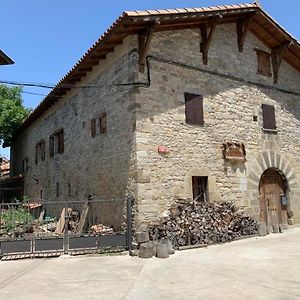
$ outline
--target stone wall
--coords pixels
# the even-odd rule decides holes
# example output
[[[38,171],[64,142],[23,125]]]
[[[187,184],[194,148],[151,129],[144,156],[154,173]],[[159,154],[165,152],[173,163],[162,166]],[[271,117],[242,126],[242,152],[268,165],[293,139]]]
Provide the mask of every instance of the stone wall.
[[[22,159],[28,156],[30,168],[25,177],[25,195],[38,200],[42,189],[45,200],[64,200],[75,201],[87,199],[89,195],[95,198],[124,199],[126,192],[135,195],[136,221],[155,223],[161,218],[174,202],[192,200],[192,176],[208,176],[209,201],[228,200],[246,208],[249,213],[258,216],[258,186],[261,175],[269,166],[282,170],[289,183],[290,208],[295,212],[295,220],[300,223],[300,157],[299,153],[300,123],[300,96],[287,91],[299,92],[299,73],[283,61],[279,73],[279,82],[275,86],[273,79],[257,74],[257,60],[254,48],[270,51],[251,34],[247,36],[243,54],[238,51],[235,24],[218,25],[209,51],[208,66],[203,66],[199,46],[199,32],[195,30],[183,30],[155,33],[149,49],[151,82],[150,87],[117,87],[110,84],[138,81],[147,83],[147,74],[138,73],[137,36],[131,36],[92,71],[79,85],[93,85],[97,88],[73,89],[50,109],[15,141],[12,146],[13,174],[22,172]],[[204,124],[200,126],[186,125],[184,92],[204,95]],[[245,143],[247,163],[243,164],[226,163],[222,156],[222,143],[235,141]],[[262,129],[261,103],[275,105],[278,134],[265,133]],[[48,148],[50,135],[59,128],[65,128],[65,152],[50,159]],[[90,133],[90,120],[107,111],[108,130],[106,135],[99,135],[92,139]],[[41,139],[46,139],[46,161],[34,165],[34,146]],[[123,207],[113,208],[100,209],[105,217],[99,221],[109,224],[120,217]],[[159,154],[157,150],[159,144],[168,148],[168,154]],[[60,195],[56,197],[56,183],[60,184]],[[37,184],[32,177],[39,178]],[[258,121],[254,121],[253,116],[257,116]]]
[[[42,198],[47,201],[86,201],[90,195],[93,199],[120,200],[124,201],[127,192],[134,189],[131,182],[135,157],[135,118],[133,89],[129,87],[118,87],[113,85],[120,83],[133,82],[135,77],[135,61],[130,53],[132,49],[133,37],[128,37],[122,45],[116,48],[114,53],[108,55],[106,60],[100,61],[99,65],[94,67],[92,72],[74,88],[69,92],[47,111],[15,140],[11,149],[13,175],[22,173],[22,159],[28,158],[29,171],[25,173],[25,187],[24,194],[32,200],[40,200],[42,190]],[[109,225],[118,221],[123,212],[123,205],[111,204],[105,205],[93,205],[99,208],[100,216],[96,219]],[[51,159],[49,152],[49,136],[60,128],[64,128],[64,154],[57,154]],[[100,134],[97,122],[97,133],[95,137],[91,138],[91,118],[98,119],[103,112],[107,112],[107,133]],[[35,165],[35,145],[43,138],[46,142],[46,159]],[[56,195],[57,183],[59,184],[59,196]],[[91,86],[88,88],[80,88],[80,86]],[[37,183],[33,178],[39,179]]]
[[[295,220],[300,223],[300,157],[299,153],[300,123],[300,95],[281,92],[273,87],[295,92],[299,91],[299,73],[283,61],[279,73],[279,82],[275,85],[272,78],[257,74],[257,59],[254,47],[271,52],[251,34],[247,36],[243,54],[238,51],[235,24],[217,26],[209,52],[208,65],[204,67],[199,49],[199,32],[195,30],[180,30],[172,32],[156,33],[151,42],[149,55],[172,61],[168,63],[150,57],[151,86],[147,89],[141,89],[136,98],[137,130],[136,137],[137,145],[138,199],[139,222],[157,222],[174,202],[180,199],[192,200],[192,176],[208,176],[208,189],[210,201],[226,200],[233,201],[239,206],[243,207],[257,218],[259,213],[258,192],[259,180],[264,170],[270,167],[280,168],[288,179],[290,191],[290,205],[295,214]],[[201,126],[186,125],[184,92],[204,95],[204,114],[205,124]],[[247,162],[243,164],[234,164],[223,161],[221,146],[224,141],[237,141],[245,144]],[[261,103],[275,105],[278,134],[265,133],[262,129]],[[157,150],[159,144],[168,148],[168,154],[159,154]],[[171,62],[177,62],[197,68],[189,68]],[[140,80],[145,80],[145,73],[140,75]],[[226,77],[212,72],[230,75]],[[258,121],[254,121],[253,116],[257,116]]]

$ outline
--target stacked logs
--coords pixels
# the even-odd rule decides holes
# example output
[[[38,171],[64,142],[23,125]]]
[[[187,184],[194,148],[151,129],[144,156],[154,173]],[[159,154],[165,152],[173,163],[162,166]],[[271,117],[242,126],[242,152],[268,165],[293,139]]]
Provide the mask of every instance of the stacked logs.
[[[169,215],[161,224],[149,227],[150,238],[153,240],[167,239],[171,241],[175,249],[177,249],[182,246],[193,245],[207,245],[219,243],[223,243],[238,239],[244,236],[256,235],[258,231],[258,225],[256,221],[241,211],[238,211],[233,203],[229,202],[220,202],[216,203],[204,202],[195,202],[177,205],[171,208]]]

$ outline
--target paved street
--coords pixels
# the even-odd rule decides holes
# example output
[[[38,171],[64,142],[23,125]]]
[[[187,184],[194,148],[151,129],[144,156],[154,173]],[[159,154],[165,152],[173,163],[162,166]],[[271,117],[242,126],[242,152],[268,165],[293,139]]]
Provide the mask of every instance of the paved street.
[[[0,299],[137,299],[265,299],[300,299],[300,228],[287,230],[284,234],[270,235],[263,238],[255,238],[243,240],[221,245],[212,246],[206,249],[199,249],[177,252],[168,259],[161,260],[156,258],[145,260],[125,255],[117,256],[77,257],[13,261],[6,261],[0,262]]]

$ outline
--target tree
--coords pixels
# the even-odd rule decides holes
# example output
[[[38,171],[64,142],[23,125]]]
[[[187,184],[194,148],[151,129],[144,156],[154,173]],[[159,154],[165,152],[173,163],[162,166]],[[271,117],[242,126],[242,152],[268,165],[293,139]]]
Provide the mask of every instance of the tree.
[[[2,147],[6,147],[10,145],[14,133],[24,120],[30,113],[30,109],[28,109],[23,106],[23,102],[21,94],[23,88],[17,87],[13,87],[11,88],[7,86],[2,84],[0,87],[0,144]]]

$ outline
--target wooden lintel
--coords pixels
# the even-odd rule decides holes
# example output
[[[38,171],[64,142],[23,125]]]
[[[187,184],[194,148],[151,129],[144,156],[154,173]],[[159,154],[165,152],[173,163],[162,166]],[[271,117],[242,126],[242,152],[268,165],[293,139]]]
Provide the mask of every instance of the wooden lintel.
[[[219,18],[214,20],[213,21],[208,23],[204,23],[200,25],[201,40],[200,47],[200,51],[202,54],[203,60],[203,64],[206,65],[207,65],[208,61],[208,52],[212,39],[214,33],[218,22]]]
[[[286,43],[272,49],[271,54],[273,71],[274,83],[277,83],[278,81],[278,74],[279,70],[283,57],[285,51],[292,45],[292,41],[290,41]]]
[[[246,36],[249,30],[249,28],[254,17],[256,13],[253,14],[245,18],[237,20],[237,32],[238,44],[238,48],[240,52],[243,52],[244,45]]]
[[[156,23],[157,22],[152,22],[150,26],[146,29],[148,30],[142,32],[138,34],[139,48],[139,71],[143,73],[144,71],[145,66],[146,62],[146,58],[147,54],[150,44],[153,34],[154,30],[154,26]]]

